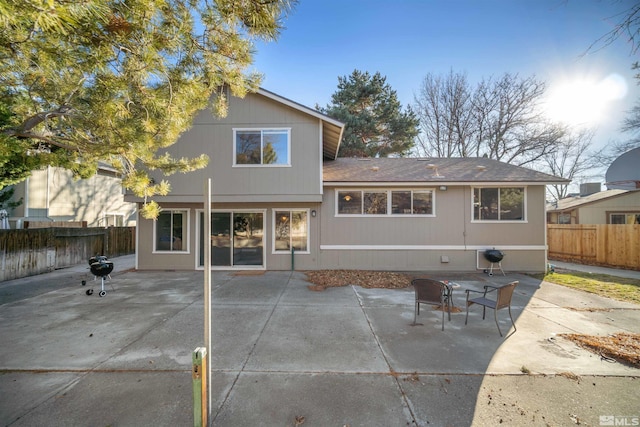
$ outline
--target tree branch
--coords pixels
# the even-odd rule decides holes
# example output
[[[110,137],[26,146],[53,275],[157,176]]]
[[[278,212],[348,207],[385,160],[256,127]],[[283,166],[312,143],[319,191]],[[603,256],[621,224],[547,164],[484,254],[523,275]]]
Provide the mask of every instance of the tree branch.
[[[26,131],[22,131],[14,129],[7,129],[1,132],[7,136],[18,138],[23,138],[39,140],[51,145],[70,151],[74,151],[79,152],[79,148],[74,146],[68,145],[62,143],[57,140],[53,139],[46,135]]]

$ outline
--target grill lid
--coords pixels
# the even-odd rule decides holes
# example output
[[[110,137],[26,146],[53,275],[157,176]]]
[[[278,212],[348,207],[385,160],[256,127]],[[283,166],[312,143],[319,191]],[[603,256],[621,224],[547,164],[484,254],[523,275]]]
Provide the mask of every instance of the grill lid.
[[[492,249],[484,252],[484,255],[487,260],[493,263],[495,263],[499,262],[504,258],[504,254],[501,250]]]

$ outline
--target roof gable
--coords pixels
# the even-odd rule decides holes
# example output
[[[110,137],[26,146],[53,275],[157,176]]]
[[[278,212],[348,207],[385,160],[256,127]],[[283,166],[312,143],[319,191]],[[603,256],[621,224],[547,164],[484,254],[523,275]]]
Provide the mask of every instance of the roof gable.
[[[338,152],[345,126],[345,124],[318,111],[264,89],[260,88],[257,93],[270,99],[322,120],[322,133],[323,157],[332,160],[337,158]]]

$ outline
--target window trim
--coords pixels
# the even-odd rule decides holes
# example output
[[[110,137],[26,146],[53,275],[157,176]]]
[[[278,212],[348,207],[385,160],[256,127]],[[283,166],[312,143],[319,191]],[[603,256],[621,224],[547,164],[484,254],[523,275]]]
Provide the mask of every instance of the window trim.
[[[571,225],[572,223],[572,217],[571,212],[559,212],[557,215],[557,224],[564,225]],[[568,219],[568,222],[564,222],[565,219]]]
[[[497,185],[495,186],[471,186],[470,199],[471,197],[471,223],[480,223],[487,224],[485,223],[508,224],[508,223],[515,224],[519,224],[528,223],[527,206],[527,192],[528,186],[524,185],[522,186],[508,185],[510,186],[502,185]],[[519,220],[510,219],[506,220],[496,219],[476,219],[475,214],[474,195],[476,189],[486,189],[490,189],[523,188],[523,219]],[[498,213],[500,212],[500,208],[498,208]],[[500,192],[497,193],[500,197]]]
[[[163,208],[161,213],[171,212],[173,215],[173,212],[182,212],[186,217],[186,223],[185,230],[183,230],[183,236],[182,247],[187,249],[177,250],[158,250],[156,244],[157,246],[157,219],[153,219],[153,227],[152,254],[190,254],[190,234],[191,208]],[[186,235],[186,239],[184,238]]]
[[[272,233],[271,239],[272,247],[271,254],[278,255],[291,254],[291,250],[276,250],[276,212],[289,212],[291,215],[291,212],[305,212],[307,220],[306,222],[307,240],[306,244],[307,250],[303,251],[295,251],[296,254],[311,254],[310,243],[311,235],[310,219],[311,217],[309,208],[271,208],[271,235]],[[289,238],[291,241],[291,234]]]
[[[104,228],[105,227],[122,227],[126,226],[125,214],[123,213],[117,212],[105,211],[102,216],[102,220]],[[108,218],[112,218],[115,219],[116,224],[118,222],[116,218],[117,217],[121,217],[122,221],[122,226],[114,225],[113,226],[109,225],[108,224]]]
[[[241,127],[243,128],[233,128],[233,136],[232,140],[233,148],[233,160],[232,167],[266,167],[270,168],[275,167],[291,167],[291,127],[283,127],[247,128]],[[261,164],[249,164],[237,163],[237,151],[236,136],[238,131],[260,131],[261,135]],[[287,156],[286,163],[274,164],[266,164],[262,163],[263,141],[263,131],[284,131],[287,135]]]
[[[436,191],[435,187],[426,187],[424,188],[414,187],[382,188],[376,187],[374,188],[335,188],[335,206],[334,217],[341,217],[388,218],[405,218],[428,217],[436,217]],[[393,213],[392,198],[392,192],[411,192],[411,203],[413,212],[413,192],[422,193],[430,192],[432,199],[432,214],[427,214],[409,213],[407,214]],[[386,213],[382,214],[364,214],[364,192],[375,193],[381,193],[385,192],[387,195],[387,204]],[[343,214],[339,212],[339,198],[340,192],[359,192],[361,193],[361,213],[357,214]]]
[[[607,218],[607,224],[618,225],[625,225],[636,224],[634,223],[627,223],[626,221],[626,217],[629,215],[637,216],[640,215],[640,212],[632,210],[624,211],[625,210],[619,211],[621,210],[611,210],[613,211],[608,211],[606,212]],[[625,221],[623,224],[615,223],[613,221],[613,216],[615,215],[624,215],[625,219]]]

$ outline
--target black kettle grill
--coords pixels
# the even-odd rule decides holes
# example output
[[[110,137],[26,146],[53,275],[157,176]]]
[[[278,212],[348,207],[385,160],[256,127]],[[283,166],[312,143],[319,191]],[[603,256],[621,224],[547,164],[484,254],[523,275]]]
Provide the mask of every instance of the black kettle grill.
[[[95,277],[101,277],[101,289],[98,295],[102,297],[106,295],[106,291],[104,290],[104,286],[105,278],[108,277],[110,278],[110,274],[113,270],[114,266],[113,262],[109,261],[106,256],[94,256],[89,259],[89,263],[91,272]],[[87,296],[93,294],[93,290],[89,288],[86,292]],[[82,284],[84,285],[87,283],[83,280]]]
[[[494,249],[486,250],[484,253],[484,257],[491,263],[489,269],[484,269],[484,273],[486,273],[492,277],[493,273],[494,264],[497,263],[499,268],[501,272],[505,275],[501,265],[501,262],[505,255],[502,251]]]

